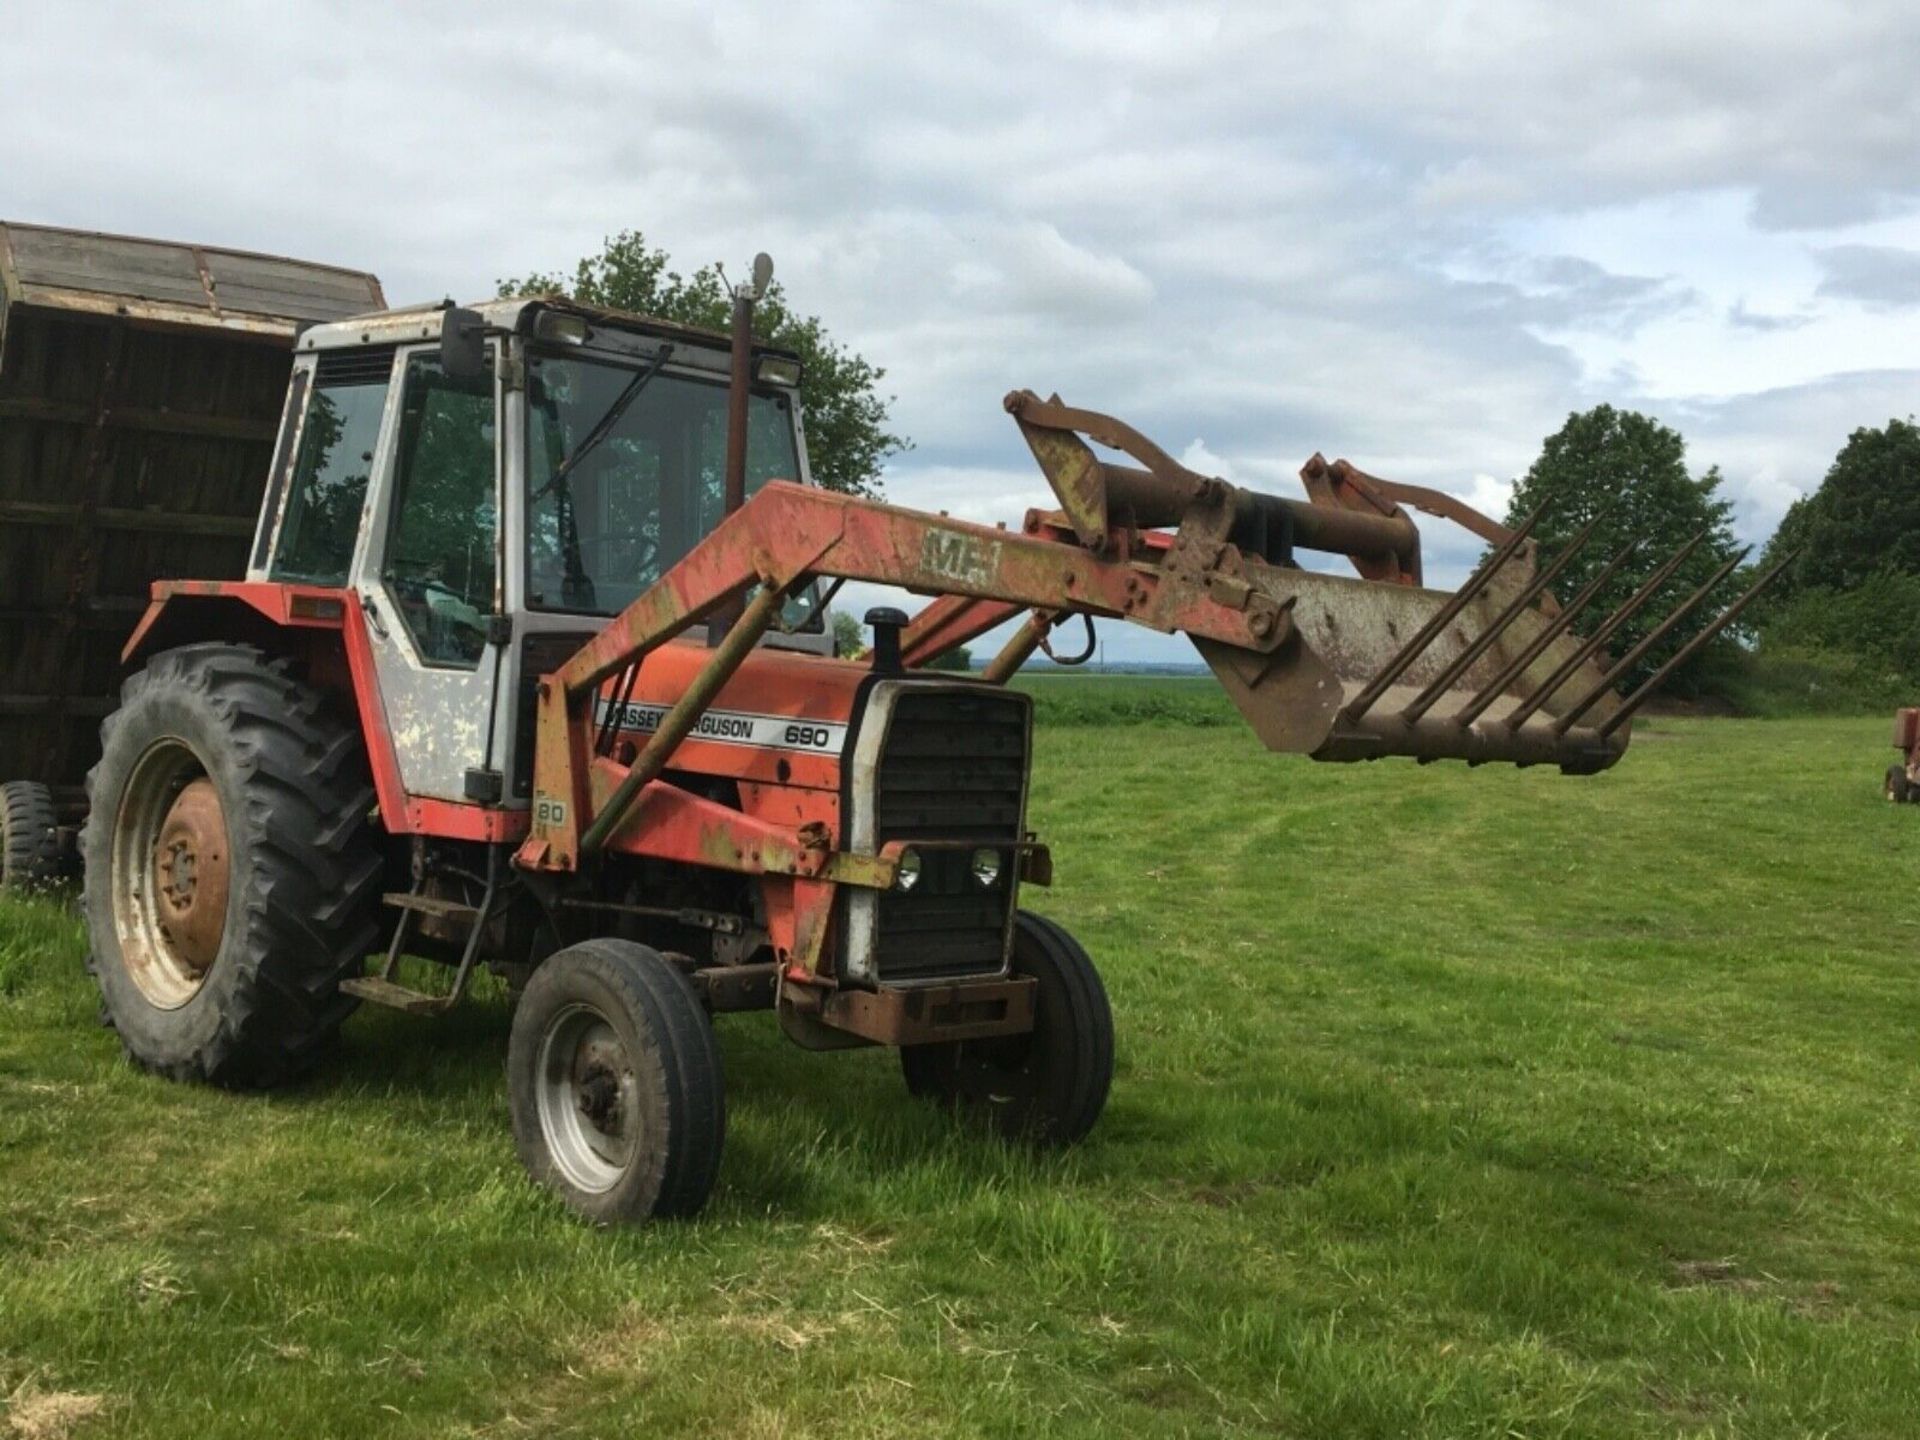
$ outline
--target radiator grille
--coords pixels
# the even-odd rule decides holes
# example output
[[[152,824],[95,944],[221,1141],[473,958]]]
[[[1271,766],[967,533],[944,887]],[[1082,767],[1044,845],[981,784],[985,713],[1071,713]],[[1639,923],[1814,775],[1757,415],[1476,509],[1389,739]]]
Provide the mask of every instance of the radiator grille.
[[[1016,856],[1010,847],[1021,839],[1029,760],[1030,706],[1025,696],[983,686],[976,689],[906,689],[898,696],[878,768],[874,800],[875,834],[881,844],[894,840],[962,841],[960,848],[923,848],[921,879],[910,892],[888,891],[879,896],[875,958],[878,977],[883,983],[998,972],[1015,891]],[[1001,880],[984,890],[970,874],[972,848],[995,843],[1004,847]]]

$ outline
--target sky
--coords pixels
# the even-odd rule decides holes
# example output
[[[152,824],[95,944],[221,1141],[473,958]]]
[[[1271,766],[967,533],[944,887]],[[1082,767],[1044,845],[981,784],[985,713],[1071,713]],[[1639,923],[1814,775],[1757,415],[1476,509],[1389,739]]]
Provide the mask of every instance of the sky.
[[[1205,473],[1296,496],[1298,466],[1317,450],[1390,478],[1442,487],[1494,512],[1566,414],[1603,401],[1648,412],[1682,431],[1695,472],[1718,466],[1743,540],[1763,542],[1793,499],[1814,489],[1850,431],[1920,409],[1920,8],[1907,3],[1110,4],[357,4],[33,5],[3,0],[0,217],[276,252],[375,270],[393,303],[490,295],[499,277],[566,268],[618,230],[638,229],[687,269],[718,259],[737,274],[766,249],[792,302],[885,371],[895,427],[915,441],[885,475],[893,501],[1013,524],[1048,495],[999,399],[1021,387],[1120,416]],[[1478,547],[1439,521],[1424,525],[1429,584],[1457,584]],[[1184,642],[1103,625],[1109,658],[1186,659]]]

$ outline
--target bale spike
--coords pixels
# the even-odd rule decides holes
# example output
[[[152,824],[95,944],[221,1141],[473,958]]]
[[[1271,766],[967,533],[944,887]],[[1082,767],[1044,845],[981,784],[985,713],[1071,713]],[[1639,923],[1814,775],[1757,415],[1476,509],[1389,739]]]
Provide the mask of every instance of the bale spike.
[[[1644,682],[1597,728],[1602,737],[1608,736],[1631,716],[1671,674],[1694,655],[1738,616],[1752,599],[1771,583],[1796,556],[1796,552],[1783,557]]]
[[[1578,592],[1505,669],[1455,715],[1455,722],[1463,727],[1471,724],[1525,672],[1560,634],[1570,626],[1599,590],[1641,547],[1643,540],[1635,539],[1612,559]]]
[[[1544,505],[1535,510],[1494,550],[1461,588],[1453,594],[1345,708],[1341,718],[1348,724],[1356,724],[1405,670],[1410,667],[1467,605],[1486,589],[1498,572],[1527,539],[1543,513]]]
[[[1555,693],[1565,681],[1602,648],[1614,632],[1651,599],[1708,534],[1704,528],[1688,540],[1678,552],[1653,572],[1634,594],[1611,614],[1603,624],[1554,670],[1552,674],[1500,722],[1510,730],[1518,727]]]
[[[1563,734],[1662,638],[1699,605],[1702,600],[1743,561],[1750,550],[1742,549],[1729,558],[1691,595],[1642,639],[1555,722],[1555,733]]]
[[[1401,719],[1411,725],[1427,712],[1534,601],[1584,547],[1602,516],[1597,514],[1579,530],[1549,566],[1538,574],[1500,614],[1401,711]]]

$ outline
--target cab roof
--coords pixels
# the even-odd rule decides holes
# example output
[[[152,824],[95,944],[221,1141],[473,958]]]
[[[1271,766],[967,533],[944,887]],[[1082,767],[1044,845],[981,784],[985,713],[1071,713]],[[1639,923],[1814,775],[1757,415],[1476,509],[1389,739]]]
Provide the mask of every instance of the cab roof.
[[[590,326],[663,339],[675,343],[724,352],[732,344],[727,333],[618,309],[586,305],[559,294],[535,294],[481,301],[465,308],[478,312],[489,329],[527,334],[539,313],[553,311],[584,317]],[[339,348],[365,344],[391,344],[439,337],[443,314],[453,306],[451,300],[396,309],[381,310],[311,327],[301,335],[297,348],[302,351]],[[755,342],[754,353],[800,359],[794,350]]]

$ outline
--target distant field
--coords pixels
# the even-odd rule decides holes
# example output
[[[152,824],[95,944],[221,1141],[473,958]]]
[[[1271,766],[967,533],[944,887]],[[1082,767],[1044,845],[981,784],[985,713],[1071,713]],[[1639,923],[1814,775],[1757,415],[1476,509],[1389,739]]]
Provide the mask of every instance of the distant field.
[[[75,920],[51,905],[0,907],[0,1389],[22,1434],[65,1393],[74,1436],[1133,1436],[1912,1437],[1920,1427],[1920,921],[1914,903],[1920,812],[1880,801],[1884,721],[1655,721],[1605,777],[1397,763],[1341,768],[1263,754],[1204,681],[1034,680],[1042,722],[1033,819],[1054,847],[1058,885],[1033,903],[1077,931],[1106,970],[1120,1035],[1119,1071],[1107,1119],[1075,1154],[1036,1160],[910,1104],[888,1053],[812,1056],[784,1046],[765,1016],[722,1020],[732,1131],[715,1203],[701,1222],[614,1235],[584,1230],[524,1183],[509,1142],[501,1068],[507,1013],[498,997],[439,1023],[371,1013],[350,1022],[339,1061],[298,1091],[253,1098],[169,1085],[132,1073],[97,1026]]]

